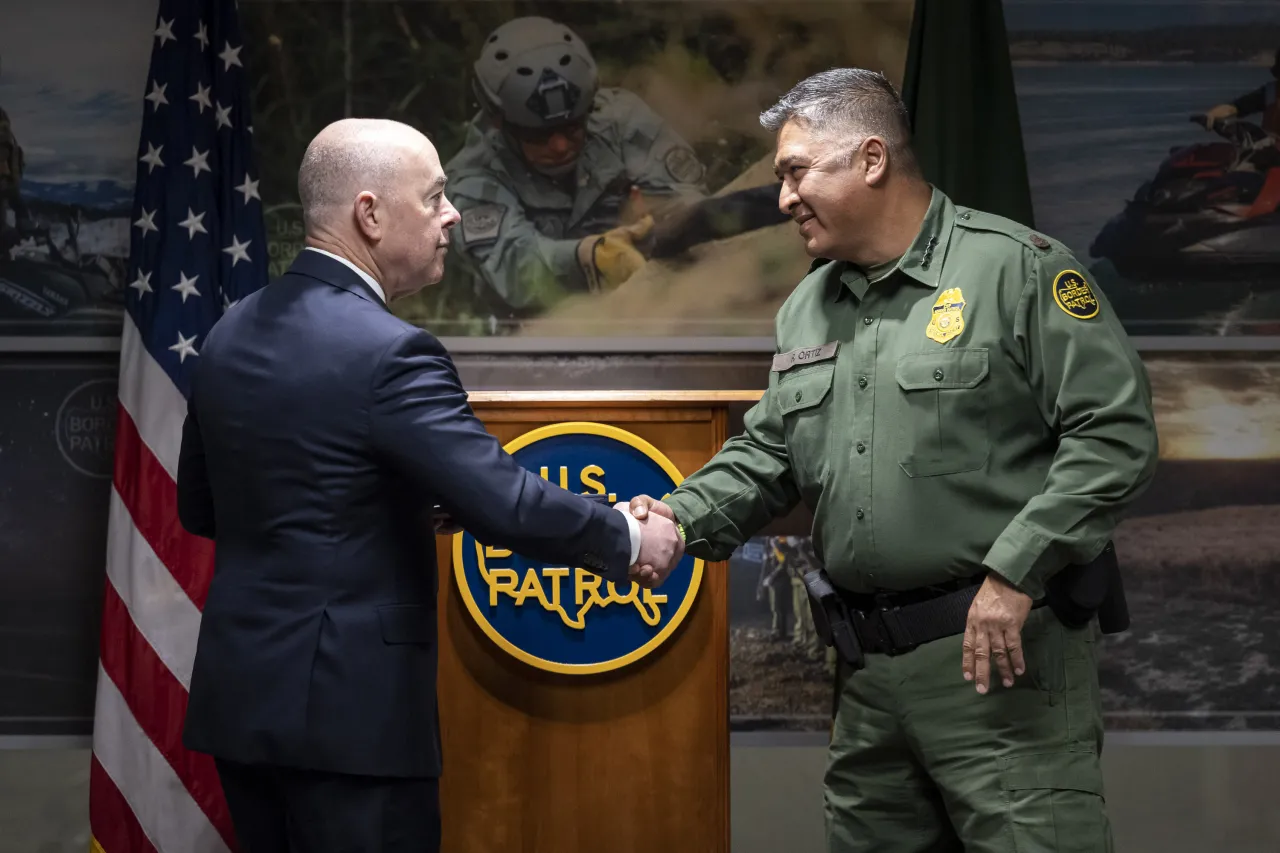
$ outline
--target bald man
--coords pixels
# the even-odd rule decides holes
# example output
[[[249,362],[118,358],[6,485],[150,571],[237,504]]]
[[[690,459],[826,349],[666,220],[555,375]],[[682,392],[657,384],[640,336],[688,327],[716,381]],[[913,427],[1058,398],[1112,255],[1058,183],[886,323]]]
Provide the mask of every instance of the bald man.
[[[386,303],[441,280],[450,229],[457,223],[436,151],[418,131],[390,121],[344,120],[322,130],[304,154],[298,176],[308,244],[283,277],[241,301],[216,323],[201,349],[182,441],[178,475],[179,517],[186,530],[216,541],[216,566],[202,616],[184,735],[187,748],[213,756],[243,853],[357,851],[438,851],[441,841],[438,780],[442,762],[436,707],[437,572],[432,526],[433,506],[484,542],[554,564],[582,566],[620,583],[632,577],[646,584],[683,555],[675,525],[653,515],[642,525],[629,514],[572,493],[520,468],[474,416],[448,353],[432,335],[393,316]]]

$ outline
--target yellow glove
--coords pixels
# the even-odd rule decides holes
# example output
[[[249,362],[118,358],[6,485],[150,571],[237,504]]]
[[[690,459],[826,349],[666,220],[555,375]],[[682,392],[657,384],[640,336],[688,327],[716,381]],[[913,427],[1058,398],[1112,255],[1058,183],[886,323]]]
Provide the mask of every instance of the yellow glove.
[[[1237,109],[1234,105],[1228,104],[1224,104],[1215,107],[1206,113],[1206,124],[1209,129],[1213,129],[1219,121],[1237,116]]]
[[[588,283],[589,291],[596,292],[615,289],[645,264],[645,258],[635,247],[634,242],[643,239],[652,229],[654,224],[652,216],[645,216],[634,224],[615,228],[601,234],[583,238],[577,246],[577,257]]]

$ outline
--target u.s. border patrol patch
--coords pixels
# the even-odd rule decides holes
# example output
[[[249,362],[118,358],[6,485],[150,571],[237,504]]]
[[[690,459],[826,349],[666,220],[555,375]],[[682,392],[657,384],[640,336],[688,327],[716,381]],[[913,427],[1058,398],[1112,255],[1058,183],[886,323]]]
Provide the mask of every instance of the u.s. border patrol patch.
[[[1055,277],[1053,285],[1053,297],[1058,306],[1066,313],[1078,319],[1088,319],[1098,315],[1100,308],[1100,303],[1082,274],[1073,270],[1064,270]]]
[[[468,245],[494,240],[499,236],[501,224],[506,212],[506,206],[494,203],[486,203],[469,208],[462,212],[461,223],[463,242]]]
[[[664,157],[664,164],[671,177],[681,183],[692,184],[696,183],[704,177],[704,168],[692,151],[683,147],[677,146],[670,149]]]

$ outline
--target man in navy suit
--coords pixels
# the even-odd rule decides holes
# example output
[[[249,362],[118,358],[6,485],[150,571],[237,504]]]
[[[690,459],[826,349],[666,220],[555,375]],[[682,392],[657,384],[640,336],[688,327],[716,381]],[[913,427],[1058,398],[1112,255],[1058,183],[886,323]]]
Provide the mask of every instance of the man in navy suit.
[[[216,569],[203,612],[184,734],[187,748],[214,755],[236,832],[245,852],[437,851],[440,843],[438,780],[442,766],[436,697],[437,585],[432,506],[485,542],[544,561],[581,566],[612,580],[653,585],[684,553],[675,525],[655,514],[640,523],[620,504],[611,508],[553,485],[518,465],[474,416],[450,356],[435,337],[394,317],[386,303],[440,280],[450,232],[459,217],[444,195],[445,178],[436,151],[424,136],[403,124],[379,120],[345,120],[326,127],[309,145],[298,175],[308,244],[285,275],[226,312],[203,342],[183,435],[178,475],[179,515],[186,530],[216,540]]]

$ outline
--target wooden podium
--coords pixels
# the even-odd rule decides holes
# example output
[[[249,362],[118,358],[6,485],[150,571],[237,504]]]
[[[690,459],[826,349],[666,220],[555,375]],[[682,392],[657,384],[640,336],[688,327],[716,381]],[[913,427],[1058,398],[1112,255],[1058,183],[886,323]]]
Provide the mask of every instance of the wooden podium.
[[[512,656],[483,631],[464,601],[455,575],[453,537],[439,537],[440,627],[439,697],[444,761],[442,781],[443,851],[453,853],[729,853],[729,764],[727,566],[706,562],[692,605],[674,632],[649,655],[617,670],[588,675],[547,672]],[[758,392],[498,392],[470,394],[472,406],[491,432],[504,444],[544,425],[568,422],[605,423],[633,433],[663,453],[685,477],[710,459],[726,439],[729,403],[758,400]]]

